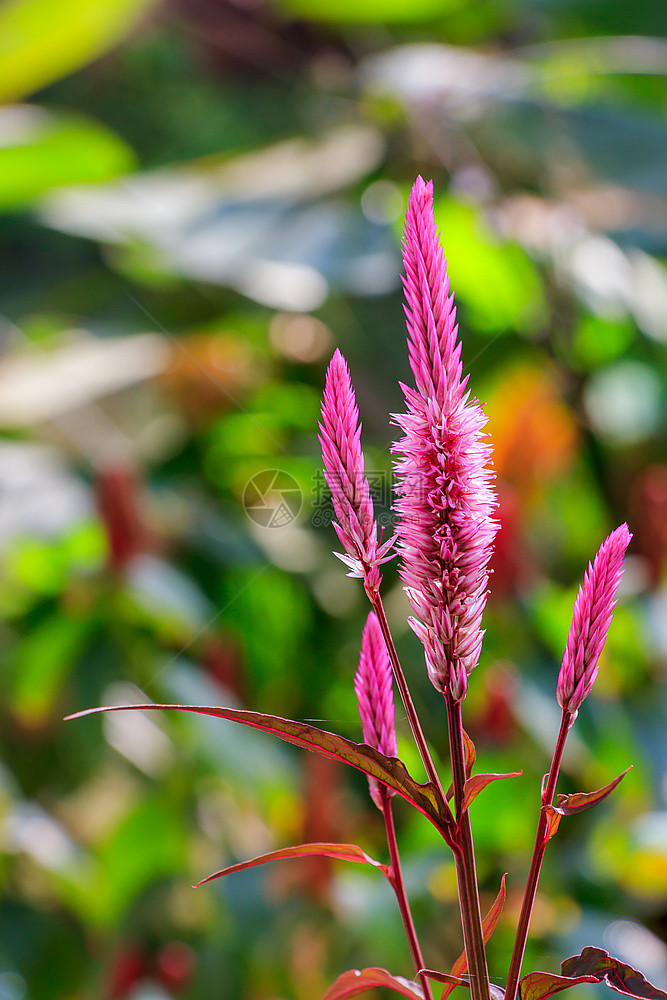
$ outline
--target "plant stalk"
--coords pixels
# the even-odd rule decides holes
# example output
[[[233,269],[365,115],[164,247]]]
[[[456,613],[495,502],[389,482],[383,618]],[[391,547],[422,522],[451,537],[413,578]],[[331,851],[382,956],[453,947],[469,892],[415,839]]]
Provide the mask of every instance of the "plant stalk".
[[[376,594],[372,602],[388,651],[394,676],[418,749],[429,779],[439,793],[446,808],[446,798],[423,733],[391,635],[380,595]]]
[[[426,975],[421,972],[425,967],[404,884],[397,842],[390,795],[387,789],[383,787],[382,792],[383,812],[390,858],[390,867],[389,880],[394,890],[416,971],[421,984],[425,1000],[433,1000],[433,996],[430,983]]]
[[[567,735],[572,722],[572,717],[570,713],[563,711],[561,724],[546,786],[542,796],[542,804],[526,887],[524,893],[518,927],[509,970],[505,1000],[515,1000],[530,923],[547,842],[546,836],[548,823],[545,806],[552,804]]]
[[[470,979],[472,1000],[489,1000],[489,975],[483,933],[472,832],[469,811],[462,812],[464,788],[466,778],[461,707],[447,691],[445,698],[447,708],[449,739],[456,817],[458,824],[460,855],[455,853],[465,948]]]

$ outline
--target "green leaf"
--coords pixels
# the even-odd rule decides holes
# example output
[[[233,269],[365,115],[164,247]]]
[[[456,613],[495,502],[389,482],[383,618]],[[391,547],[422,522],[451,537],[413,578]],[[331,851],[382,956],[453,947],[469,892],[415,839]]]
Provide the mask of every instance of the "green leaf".
[[[611,956],[601,948],[587,947],[579,955],[566,959],[561,966],[561,971],[564,976],[584,977],[589,976],[598,981],[604,981],[607,986],[624,995],[650,1000],[666,1000],[667,994],[646,980],[643,974],[630,966]]]
[[[506,897],[506,873],[502,877],[500,890],[494,902],[483,920],[482,924],[484,943],[488,942],[495,928],[503,908]],[[467,971],[467,957],[464,949],[452,967],[449,974],[453,978],[457,978]],[[446,981],[447,982],[441,994],[441,1000],[446,1000],[456,984]]]
[[[364,4],[353,0],[280,0],[280,6],[287,12],[310,20],[349,23],[411,23],[431,20],[461,6],[459,0],[411,0],[410,4],[406,4],[404,0],[365,0]]]
[[[131,28],[142,14],[153,4],[153,0],[59,0],[10,0],[0,7],[0,101],[15,101],[78,69],[113,47]]]
[[[521,979],[519,986],[521,1000],[543,1000],[556,993],[581,983],[598,981],[595,976],[585,975],[572,978],[544,972],[532,972]]]
[[[91,621],[87,618],[71,618],[60,615],[40,622],[23,640],[17,650],[15,664],[15,679],[11,700],[11,707],[15,715],[22,724],[28,726],[39,726],[48,720],[60,691],[91,633]]]
[[[617,786],[627,773],[632,769],[632,765],[610,783],[595,791],[588,793],[561,794],[557,796],[556,805],[552,809],[564,816],[572,815],[590,809],[606,798]]]
[[[508,778],[522,776],[523,772],[517,772],[498,774],[478,774],[468,778],[464,785],[464,794],[462,808],[462,812],[466,811],[477,796],[488,784],[494,781]]]
[[[419,784],[411,778],[400,759],[388,757],[366,744],[358,744],[337,735],[300,722],[260,713],[218,707],[185,705],[141,704],[125,706],[108,706],[90,709],[67,716],[69,720],[103,712],[134,710],[138,711],[159,710],[188,712],[227,719],[276,736],[285,741],[327,757],[345,762],[393,789],[426,816],[441,832],[451,823],[445,805],[431,783]]]
[[[17,121],[13,130],[11,121],[3,128],[5,141],[0,149],[0,209],[13,209],[30,204],[35,198],[56,187],[84,183],[102,182],[128,171],[134,166],[134,157],[129,147],[117,136],[93,120],[67,115],[52,116],[38,108],[23,106],[10,110]]]
[[[375,988],[384,987],[412,1000],[423,1000],[423,992],[419,985],[400,976],[393,976],[386,970],[379,968],[367,968],[362,970],[350,970],[339,976],[322,997],[321,1000],[346,1000],[359,994]]]
[[[387,877],[388,867],[372,858],[356,845],[348,844],[316,843],[309,843],[277,850],[231,866],[216,872],[195,884],[192,888],[197,888],[206,883],[233,873],[264,864],[269,861],[314,856],[319,856],[359,863],[369,864],[379,869]]]

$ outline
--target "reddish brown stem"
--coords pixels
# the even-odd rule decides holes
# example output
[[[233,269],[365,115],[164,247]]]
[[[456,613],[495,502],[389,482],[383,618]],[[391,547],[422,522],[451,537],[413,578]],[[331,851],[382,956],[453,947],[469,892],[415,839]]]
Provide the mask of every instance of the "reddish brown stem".
[[[446,798],[423,733],[393,641],[386,617],[381,597],[377,593],[372,600],[373,608],[377,617],[388,651],[394,676],[418,749],[429,779],[439,794],[446,808]]]
[[[447,710],[455,808],[458,825],[458,840],[460,855],[455,853],[465,948],[470,978],[472,1000],[489,1000],[489,978],[482,924],[471,823],[468,810],[462,811],[466,776],[465,767],[461,705],[447,693],[445,699]]]
[[[541,870],[546,848],[548,819],[545,807],[552,804],[567,735],[572,722],[570,713],[563,711],[561,724],[547,782],[542,795],[542,803],[533,852],[518,925],[516,938],[511,960],[506,991],[505,1000],[515,1000],[527,938]]]
[[[408,941],[415,968],[423,990],[425,1000],[433,1000],[430,983],[426,975],[420,972],[425,966],[409,904],[404,884],[397,842],[390,795],[385,787],[382,791],[382,810],[384,818],[390,857],[390,865],[389,880],[394,890]]]

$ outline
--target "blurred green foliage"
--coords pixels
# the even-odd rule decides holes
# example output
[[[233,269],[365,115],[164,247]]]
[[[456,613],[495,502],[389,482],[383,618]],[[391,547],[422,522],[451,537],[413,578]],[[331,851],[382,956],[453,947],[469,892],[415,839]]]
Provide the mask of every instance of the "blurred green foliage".
[[[384,859],[383,829],[361,776],[216,719],[112,716],[63,724],[62,715],[103,702],[144,700],[234,704],[306,719],[356,739],[360,735],[352,684],[365,608],[361,591],[330,553],[337,546],[320,469],[316,424],[325,364],[338,344],[352,365],[381,526],[391,531],[389,415],[402,407],[397,381],[407,374],[399,278],[401,213],[416,173],[434,178],[438,221],[455,291],[471,390],[487,403],[498,475],[501,520],[483,655],[464,708],[482,772],[525,770],[523,777],[489,786],[472,807],[484,907],[492,903],[503,872],[509,872],[507,907],[489,948],[492,976],[505,978],[539,799],[559,717],[553,691],[577,585],[605,532],[626,518],[636,538],[595,692],[583,706],[564,767],[561,791],[592,790],[634,762],[634,770],[597,812],[565,820],[548,850],[525,968],[551,968],[586,944],[603,945],[664,988],[667,974],[666,524],[665,392],[667,324],[665,15],[662,3],[422,0],[183,0],[9,1],[0,10],[0,242],[4,264],[0,277],[0,624],[2,724],[0,731],[0,997],[52,1000],[314,1000],[344,968],[377,964],[410,976],[410,959],[389,889],[376,873],[313,858],[247,871],[194,892],[189,884],[228,863],[301,840],[350,841]],[[453,866],[429,823],[399,806],[397,816],[408,885],[429,966],[446,968],[461,950]],[[386,572],[387,607],[418,707],[446,776],[447,743],[441,702],[427,681],[394,566]],[[293,478],[303,499],[298,514],[269,494],[270,528],[250,509],[248,484],[271,469]],[[400,754],[417,777],[420,764],[399,712]]]

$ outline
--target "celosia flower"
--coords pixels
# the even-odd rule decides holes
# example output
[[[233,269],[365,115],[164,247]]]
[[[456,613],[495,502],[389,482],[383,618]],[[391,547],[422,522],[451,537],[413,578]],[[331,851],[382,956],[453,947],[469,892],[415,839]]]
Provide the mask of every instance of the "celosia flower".
[[[604,541],[586,572],[583,585],[579,590],[575,600],[573,618],[557,684],[557,699],[563,709],[575,717],[579,708],[595,682],[599,667],[599,660],[613,616],[617,593],[623,570],[624,555],[632,537],[626,524],[622,524]]]
[[[360,658],[354,684],[365,743],[388,756],[397,757],[391,665],[382,633],[374,611],[370,612],[363,631]],[[376,779],[368,777],[371,798],[378,807],[383,808],[379,784]],[[390,796],[396,793],[387,787],[386,791]]]
[[[461,350],[452,295],[448,296],[449,283],[433,215],[432,184],[417,178],[409,201],[403,247],[409,358],[417,389],[403,386],[408,412],[394,418],[406,435],[394,447],[401,457],[397,465],[397,533],[402,560],[401,575],[415,616],[409,622],[425,647],[428,674],[435,687],[459,701],[466,695],[469,673],[478,663],[483,635],[481,620],[487,597],[488,566],[497,525],[493,517],[496,501],[491,486],[493,475],[488,466],[490,451],[483,429],[487,420],[477,400],[471,398],[462,375]]]
[[[326,481],[331,492],[334,509],[338,522],[332,522],[346,554],[335,553],[350,569],[350,576],[362,578],[370,597],[377,593],[382,579],[378,567],[392,557],[393,538],[379,546],[373,503],[364,469],[364,458],[360,444],[361,426],[354,393],[347,365],[340,351],[336,349],[328,369],[322,405],[319,439],[322,449]]]

